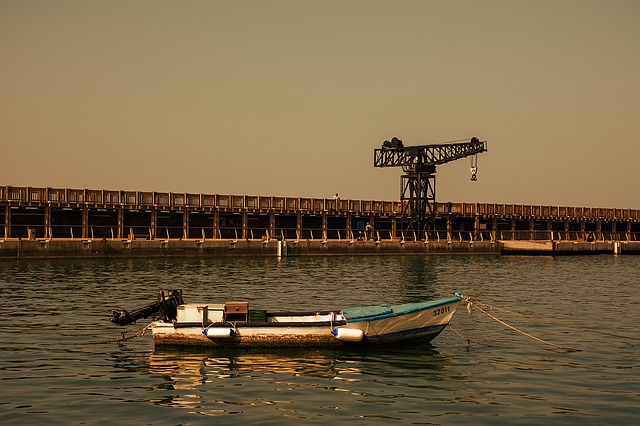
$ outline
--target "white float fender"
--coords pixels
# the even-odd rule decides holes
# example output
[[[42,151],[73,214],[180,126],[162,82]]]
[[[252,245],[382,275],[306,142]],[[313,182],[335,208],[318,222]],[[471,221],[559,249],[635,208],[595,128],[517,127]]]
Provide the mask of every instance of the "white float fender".
[[[204,335],[210,338],[228,338],[232,337],[237,333],[233,329],[229,328],[220,327],[216,328],[208,328],[203,331]]]
[[[363,340],[364,336],[364,332],[360,329],[342,328],[337,328],[332,330],[332,335],[338,339],[343,341],[354,342],[359,342]]]

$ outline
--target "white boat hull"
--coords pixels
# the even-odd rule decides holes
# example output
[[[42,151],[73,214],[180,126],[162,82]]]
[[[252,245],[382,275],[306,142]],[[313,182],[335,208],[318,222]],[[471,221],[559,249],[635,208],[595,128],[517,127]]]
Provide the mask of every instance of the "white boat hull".
[[[455,313],[461,298],[457,295],[453,298],[430,302],[399,305],[389,307],[385,305],[349,309],[325,314],[274,315],[269,317],[268,321],[254,323],[250,322],[184,323],[155,322],[151,324],[155,346],[196,346],[283,347],[310,346],[324,347],[348,345],[373,344],[420,341],[427,342],[434,338],[448,325]]]

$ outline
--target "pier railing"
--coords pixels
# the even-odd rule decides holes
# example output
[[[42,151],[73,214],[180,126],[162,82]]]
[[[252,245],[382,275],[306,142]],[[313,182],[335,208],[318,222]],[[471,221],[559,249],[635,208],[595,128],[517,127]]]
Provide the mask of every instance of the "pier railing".
[[[124,205],[134,208],[152,207],[185,208],[236,210],[265,210],[317,212],[329,211],[338,212],[374,212],[380,214],[399,214],[402,210],[400,201],[353,200],[293,197],[238,195],[191,193],[159,192],[96,190],[87,189],[16,187],[6,186],[0,188],[0,202],[6,202],[28,204],[82,204],[107,207]]]
[[[480,231],[476,232],[468,231],[449,231],[443,230],[416,232],[412,231],[397,231],[395,238],[390,230],[379,230],[375,232],[374,239],[381,240],[392,240],[421,241],[428,242],[432,241],[461,242],[492,242],[509,240],[554,241],[594,242],[599,241],[640,241],[640,232],[608,232],[599,231],[595,232],[577,231],[553,231],[549,230],[531,231],[522,230],[510,231]]]
[[[16,205],[44,206],[49,205],[65,206],[118,207],[123,206],[134,209],[156,207],[170,210],[190,208],[203,210],[240,211],[266,211],[316,213],[322,212],[368,214],[383,216],[401,215],[403,208],[401,201],[359,200],[345,199],[266,196],[163,192],[147,192],[141,191],[45,188],[2,186],[0,190],[0,202]],[[640,221],[640,210],[632,209],[534,205],[482,203],[447,203],[437,203],[436,211],[438,215],[449,216],[543,219],[555,220],[572,219],[579,219],[613,221]]]

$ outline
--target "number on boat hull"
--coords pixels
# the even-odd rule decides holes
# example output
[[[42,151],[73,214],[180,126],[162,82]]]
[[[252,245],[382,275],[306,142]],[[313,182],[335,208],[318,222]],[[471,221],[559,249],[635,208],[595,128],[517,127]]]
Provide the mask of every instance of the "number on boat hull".
[[[445,314],[450,312],[450,308],[449,306],[446,306],[442,307],[434,309],[433,314],[433,316],[437,316]]]

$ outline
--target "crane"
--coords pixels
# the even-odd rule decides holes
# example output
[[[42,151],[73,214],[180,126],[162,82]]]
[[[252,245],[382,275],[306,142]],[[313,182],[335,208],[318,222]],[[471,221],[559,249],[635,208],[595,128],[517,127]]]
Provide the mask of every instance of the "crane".
[[[436,189],[435,180],[436,166],[467,157],[471,157],[471,181],[477,180],[477,154],[487,151],[487,143],[475,137],[466,142],[461,142],[412,146],[405,146],[400,139],[394,137],[389,141],[385,141],[380,149],[374,149],[374,167],[402,167],[404,173],[401,177],[401,187],[400,200],[402,204],[402,229],[417,231],[425,231],[430,224],[435,226],[436,204],[435,199]]]

